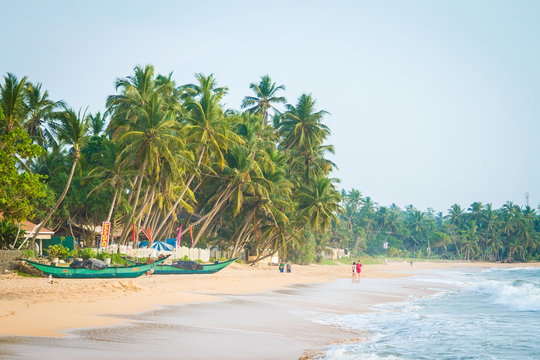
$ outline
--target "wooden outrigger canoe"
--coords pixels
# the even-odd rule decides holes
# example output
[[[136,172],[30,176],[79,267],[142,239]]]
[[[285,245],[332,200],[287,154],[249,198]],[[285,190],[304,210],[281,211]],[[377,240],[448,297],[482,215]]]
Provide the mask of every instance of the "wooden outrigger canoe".
[[[215,273],[221,270],[239,258],[235,258],[224,262],[218,262],[211,264],[201,264],[203,268],[198,270],[186,269],[177,267],[170,265],[161,264],[157,264],[154,268],[154,274],[210,274]],[[127,261],[135,265],[135,262],[124,258]]]
[[[109,267],[99,270],[95,270],[83,268],[74,268],[59,266],[52,266],[43,264],[26,259],[22,259],[43,272],[56,278],[134,278],[142,275],[152,269],[156,269],[157,265],[166,259],[166,257],[158,260],[154,263],[150,264],[144,264],[125,267]]]

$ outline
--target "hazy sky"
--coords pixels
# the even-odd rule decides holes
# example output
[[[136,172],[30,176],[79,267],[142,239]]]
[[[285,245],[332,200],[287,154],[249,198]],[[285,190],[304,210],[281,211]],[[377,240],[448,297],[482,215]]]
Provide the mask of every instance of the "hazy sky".
[[[75,109],[88,107],[92,111],[103,110],[106,97],[114,92],[114,79],[131,75],[135,65],[153,64],[159,73],[174,72],[173,77],[179,84],[194,82],[194,73],[215,74],[219,84],[230,88],[226,106],[239,110],[242,97],[251,93],[248,85],[267,73],[279,84],[287,85],[284,95],[294,105],[300,93],[313,93],[319,109],[330,111],[324,122],[333,130],[328,142],[335,145],[336,153],[331,159],[340,167],[335,174],[344,189],[356,188],[381,205],[413,205],[423,210],[429,207],[445,212],[455,202],[467,208],[473,201],[490,202],[497,208],[508,200],[524,206],[526,192],[530,192],[530,204],[536,208],[540,201],[540,1],[455,1],[226,1],[22,1],[0,0],[1,28],[0,75],[11,72],[20,77],[27,75],[32,82],[41,82],[53,99],[62,99]]]

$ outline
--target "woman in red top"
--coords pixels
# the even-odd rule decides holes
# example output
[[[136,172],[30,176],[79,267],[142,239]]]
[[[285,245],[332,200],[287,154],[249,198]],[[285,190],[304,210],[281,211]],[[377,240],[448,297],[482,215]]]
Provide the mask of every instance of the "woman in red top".
[[[356,265],[356,273],[359,275],[361,273],[361,269],[362,265],[360,262],[357,262]]]

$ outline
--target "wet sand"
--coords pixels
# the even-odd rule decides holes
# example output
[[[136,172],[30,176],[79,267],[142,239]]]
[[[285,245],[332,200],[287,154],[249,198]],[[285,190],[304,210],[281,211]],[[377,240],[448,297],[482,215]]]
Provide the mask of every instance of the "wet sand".
[[[425,283],[416,283],[407,277],[412,274],[437,269],[506,266],[502,265],[470,263],[439,263],[395,263],[365,266],[359,283],[350,280],[350,266],[294,266],[291,274],[278,273],[277,267],[265,266],[253,267],[235,264],[214,275],[183,275],[142,277],[130,280],[87,280],[59,279],[57,284],[49,285],[44,278],[0,277],[0,335],[0,358],[25,359],[66,359],[75,357],[83,359],[114,353],[115,359],[171,358],[182,357],[192,359],[214,357],[222,359],[271,359],[280,358],[295,359],[304,354],[316,351],[329,342],[356,340],[367,334],[352,333],[314,322],[313,317],[322,314],[355,313],[369,310],[374,304],[430,294],[431,290]]]

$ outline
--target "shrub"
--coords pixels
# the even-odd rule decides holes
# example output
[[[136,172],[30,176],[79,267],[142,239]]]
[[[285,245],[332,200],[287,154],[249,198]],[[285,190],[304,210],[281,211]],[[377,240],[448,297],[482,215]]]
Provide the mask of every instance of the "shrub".
[[[23,249],[22,252],[22,257],[28,259],[30,259],[38,257],[38,255],[36,251],[31,249]]]
[[[82,249],[79,249],[74,256],[75,257],[79,257],[85,260],[92,258],[96,258],[96,252],[91,248],[86,248]]]
[[[47,253],[50,258],[55,258],[64,259],[70,255],[70,250],[66,247],[60,244],[56,244],[58,245],[53,245],[47,248],[46,251]]]
[[[97,254],[97,259],[102,260],[104,260],[106,258],[110,258],[112,257],[111,254],[102,251]]]

